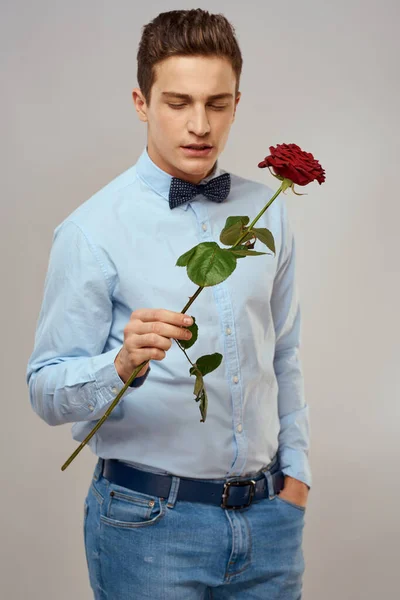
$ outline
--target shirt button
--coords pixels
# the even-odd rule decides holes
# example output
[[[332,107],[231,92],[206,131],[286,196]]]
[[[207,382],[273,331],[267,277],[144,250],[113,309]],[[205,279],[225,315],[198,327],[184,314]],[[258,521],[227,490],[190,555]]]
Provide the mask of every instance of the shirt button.
[[[231,330],[228,326],[226,329],[226,334],[229,335],[231,334]]]
[[[202,228],[205,232],[207,229],[207,224],[205,223],[202,224]]]
[[[112,390],[113,393],[117,393],[118,392],[118,388],[117,387],[113,387]]]
[[[239,379],[236,375],[233,377],[233,379],[234,383],[238,383]]]
[[[91,403],[88,407],[90,411],[93,411],[94,409],[94,407]]]
[[[241,433],[243,429],[242,424],[240,424],[237,426],[237,430],[240,434]]]

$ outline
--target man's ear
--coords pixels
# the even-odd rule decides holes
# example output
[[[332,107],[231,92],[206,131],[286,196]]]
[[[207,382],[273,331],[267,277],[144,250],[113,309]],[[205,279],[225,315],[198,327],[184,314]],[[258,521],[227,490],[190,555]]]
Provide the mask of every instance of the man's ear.
[[[140,120],[147,123],[147,104],[145,99],[140,89],[135,87],[132,92],[132,96],[134,105],[137,112]]]
[[[238,92],[237,96],[235,100],[234,112],[233,114],[232,123],[235,120],[236,112],[237,107],[241,97],[241,92]]]

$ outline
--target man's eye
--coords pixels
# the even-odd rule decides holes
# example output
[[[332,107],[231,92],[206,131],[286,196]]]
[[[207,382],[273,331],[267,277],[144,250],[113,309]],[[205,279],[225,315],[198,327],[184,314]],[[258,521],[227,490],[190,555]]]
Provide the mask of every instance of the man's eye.
[[[180,109],[186,106],[186,104],[184,103],[180,104],[176,104],[168,103],[169,106],[174,109]],[[226,105],[208,105],[215,110],[222,110],[226,108],[228,106]]]

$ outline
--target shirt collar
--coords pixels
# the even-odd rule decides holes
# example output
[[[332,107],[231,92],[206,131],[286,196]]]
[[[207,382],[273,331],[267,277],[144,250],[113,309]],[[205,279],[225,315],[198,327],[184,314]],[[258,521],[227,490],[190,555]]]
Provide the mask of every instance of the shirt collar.
[[[146,145],[136,164],[136,172],[139,178],[149,187],[167,201],[169,201],[169,193],[172,176],[157,166],[148,155],[147,147]],[[211,174],[198,183],[206,183],[213,178],[219,176],[222,172],[217,161]],[[190,203],[189,201],[177,207],[186,211]]]

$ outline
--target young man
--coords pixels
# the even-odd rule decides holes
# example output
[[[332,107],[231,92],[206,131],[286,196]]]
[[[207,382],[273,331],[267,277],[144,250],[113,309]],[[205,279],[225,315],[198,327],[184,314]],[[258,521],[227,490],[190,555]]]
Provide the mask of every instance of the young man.
[[[191,359],[218,351],[224,356],[221,366],[204,378],[209,400],[207,419],[202,424],[187,361],[174,339],[187,339],[185,315],[180,312],[196,289],[183,268],[174,265],[179,256],[202,241],[218,241],[228,215],[248,215],[252,220],[274,193],[269,187],[221,170],[217,160],[226,143],[240,97],[239,88],[242,59],[233,29],[225,17],[198,10],[164,12],[144,27],[138,53],[138,88],[133,89],[133,101],[140,119],[147,124],[147,144],[137,163],[79,207],[55,229],[33,352],[26,371],[32,407],[51,426],[73,421],[73,439],[82,441],[105,411],[136,367],[146,360],[151,360],[90,442],[91,450],[99,457],[85,503],[85,546],[91,585],[96,599],[126,600],[132,598],[159,600],[214,598],[299,600],[305,563],[301,547],[305,508],[311,477],[308,459],[308,407],[305,402],[299,353],[300,311],[295,281],[295,244],[282,194],[270,207],[256,226],[272,230],[277,252],[239,261],[235,272],[221,284],[204,289],[190,309],[199,327],[199,339],[188,353]]]

